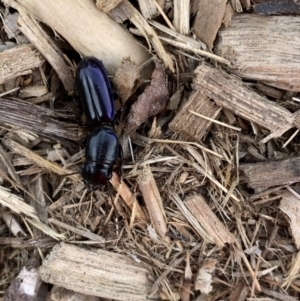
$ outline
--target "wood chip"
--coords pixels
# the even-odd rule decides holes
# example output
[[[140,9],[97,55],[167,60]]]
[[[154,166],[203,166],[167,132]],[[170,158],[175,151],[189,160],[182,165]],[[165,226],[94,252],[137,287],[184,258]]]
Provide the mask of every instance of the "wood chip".
[[[212,290],[212,274],[218,261],[216,259],[210,258],[204,261],[198,270],[197,275],[195,281],[195,290],[199,290],[202,292],[200,293],[209,294]]]
[[[255,189],[260,188],[267,188],[278,185],[289,184],[300,181],[300,157],[296,157],[283,160],[271,161],[256,163],[241,164],[240,168],[246,176],[246,182],[248,186]]]
[[[221,26],[225,11],[227,0],[201,0],[199,3],[198,11],[194,25],[193,30],[196,35],[199,39],[205,43],[210,51],[213,47],[214,41],[218,32],[218,31]]]
[[[141,264],[139,264],[127,256],[118,254],[99,249],[88,250],[71,245],[65,244],[61,244],[54,247],[52,251],[40,268],[40,272],[42,279],[46,282],[82,293],[101,297],[127,301],[129,300],[136,301],[148,301],[147,292],[151,287],[151,283],[149,279],[150,272]]]
[[[220,70],[207,66],[203,65],[196,68],[196,77],[194,83],[195,90],[202,91],[209,98],[213,99],[217,105],[229,110],[246,119],[272,131],[272,137],[270,135],[263,140],[264,143],[268,137],[272,138],[280,136],[293,126],[293,114],[284,108],[253,91],[236,78]]]
[[[295,38],[298,34],[300,30],[300,24],[297,17],[289,16],[259,16],[252,14],[236,14],[229,27],[221,29],[219,33],[220,38],[215,48],[215,53],[231,61],[233,64],[231,71],[237,75],[250,80],[260,81],[272,86],[290,91],[300,91],[300,47],[298,42]]]
[[[216,216],[212,211],[205,200],[202,196],[198,194],[190,197],[185,200],[184,204],[205,230],[212,238],[215,244],[220,247],[224,247],[225,244],[228,243],[230,244],[235,242],[235,238],[223,224]]]
[[[299,214],[300,210],[300,203],[299,198],[298,198],[290,192],[286,191],[281,197],[282,197],[279,208],[288,217],[292,234],[293,237],[296,245],[299,250],[300,248],[300,218]]]
[[[22,45],[16,46],[10,49],[0,52],[0,85],[7,81],[15,78],[18,76],[29,74],[31,73],[33,68],[37,68],[41,66],[46,61],[43,57],[34,46],[30,44],[31,45]]]
[[[138,183],[142,193],[153,226],[159,235],[165,242],[170,243],[170,239],[166,236],[167,230],[166,220],[162,200],[155,181],[153,175],[149,166],[146,166],[140,174],[138,179]]]
[[[111,1],[103,0],[96,0],[96,6],[105,13],[108,13],[123,1],[124,0],[109,0]]]
[[[190,1],[180,0],[174,0],[174,15],[173,24],[176,30],[181,34],[187,35],[189,33],[190,29]]]
[[[214,119],[217,119],[221,110],[221,109],[202,92],[199,91],[193,94],[192,94],[188,101],[184,104],[180,110],[176,115],[169,125],[170,129],[175,132],[188,141],[193,141],[197,142],[201,141],[203,137],[205,137],[212,123],[212,122],[196,116],[188,111],[193,111]]]

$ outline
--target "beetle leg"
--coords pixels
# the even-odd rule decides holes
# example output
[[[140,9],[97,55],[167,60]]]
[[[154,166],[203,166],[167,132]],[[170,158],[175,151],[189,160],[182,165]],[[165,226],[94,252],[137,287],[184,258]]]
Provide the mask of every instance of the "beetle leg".
[[[119,144],[118,155],[118,160],[115,170],[120,178],[120,182],[122,178],[123,168],[123,150],[121,146]]]

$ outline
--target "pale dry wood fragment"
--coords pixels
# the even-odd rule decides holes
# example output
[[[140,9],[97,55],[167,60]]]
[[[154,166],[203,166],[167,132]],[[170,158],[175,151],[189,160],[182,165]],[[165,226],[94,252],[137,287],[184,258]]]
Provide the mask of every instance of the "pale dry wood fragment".
[[[223,224],[216,216],[212,211],[207,204],[205,200],[202,196],[198,194],[190,197],[185,200],[184,204],[196,219],[202,226],[205,230],[212,238],[214,242],[217,246],[222,247],[227,243],[231,244],[235,242],[235,238]]]
[[[182,0],[174,0],[174,8],[173,6],[174,12],[173,25],[178,32],[185,35],[189,33],[190,29],[190,1]]]
[[[80,293],[119,300],[145,301],[149,300],[147,297],[147,292],[151,287],[151,283],[149,279],[150,273],[141,263],[137,263],[129,257],[98,249],[89,250],[66,244],[61,244],[54,247],[53,250],[43,263],[40,269],[41,276],[44,281],[62,287],[73,290]]]
[[[0,164],[4,171],[8,173],[13,180],[19,185],[21,185],[21,180],[18,174],[17,174],[13,164],[11,163],[13,162],[11,157],[10,156],[4,149],[1,143],[0,145]]]
[[[170,239],[166,236],[167,230],[166,217],[164,211],[163,203],[157,186],[151,170],[149,166],[145,166],[143,170],[140,174],[138,178],[138,183],[144,199],[150,218],[154,228],[159,235],[165,242],[170,243]]]
[[[293,259],[292,264],[288,272],[287,273],[285,280],[284,278],[284,284],[283,282],[282,287],[285,287],[290,285],[294,280],[298,278],[300,267],[300,252],[299,250],[297,254]],[[297,202],[299,201],[298,199]]]
[[[156,5],[155,5],[153,0],[138,0],[139,5],[141,13],[146,20],[149,19],[150,19],[158,15],[158,11]],[[163,7],[164,5],[165,0],[157,0],[157,2],[160,2],[159,6]]]
[[[48,287],[47,284],[43,283],[40,276],[39,269],[39,262],[36,258],[32,258],[21,270],[15,279],[11,283],[4,296],[3,301],[43,301],[46,299]]]
[[[2,98],[0,98],[0,122],[12,126],[19,128],[24,128],[43,136],[50,137],[54,139],[58,139],[62,141],[69,140],[77,141],[78,142],[82,140],[82,136],[79,131],[79,127],[77,123],[71,122],[67,122],[56,120],[60,117],[64,117],[65,116],[57,113],[52,110],[23,101],[14,101]]]
[[[199,39],[205,43],[210,51],[213,47],[214,41],[218,32],[218,31],[221,26],[225,11],[227,0],[200,0],[199,4],[198,11],[195,22],[193,28],[194,33]]]
[[[222,108],[218,106],[206,96],[203,92],[197,91],[196,93],[192,94],[187,102],[181,107],[179,111],[169,125],[170,130],[178,134],[188,141],[193,141],[198,142],[202,140],[207,134],[212,122],[198,117],[188,111],[190,110],[196,112],[213,119],[217,119]]]
[[[240,1],[241,0],[230,0],[230,2],[234,10],[235,11],[239,13],[243,11]]]
[[[51,291],[51,301],[102,301],[98,298],[100,297],[91,296],[89,296],[76,292],[75,292],[72,290],[68,290],[68,289],[56,286],[53,286],[52,290]]]
[[[300,91],[300,44],[296,38],[300,30],[300,26],[299,17],[289,16],[259,16],[252,14],[238,14],[233,18],[229,27],[221,29],[219,33],[220,37],[219,41],[215,48],[215,53],[229,60],[233,63],[231,71],[239,76],[247,79],[260,81],[272,86],[282,89],[292,91]]]
[[[69,67],[64,59],[64,55],[61,49],[50,39],[46,33],[40,26],[37,21],[28,15],[25,10],[19,8],[19,13],[20,13],[18,21],[20,30],[40,52],[46,59],[56,72],[63,84],[65,89],[68,93],[72,93],[74,86],[74,78],[71,71]]]
[[[21,236],[26,236],[26,232],[25,232],[20,224],[16,218],[11,213],[7,212],[3,212],[1,215],[2,218],[12,234],[17,237],[18,236],[23,235]]]
[[[133,211],[136,216],[137,219],[143,224],[148,222],[148,219],[139,204],[136,198],[133,194],[128,186],[122,181],[121,183],[119,176],[115,173],[113,173],[113,175],[110,181],[114,188],[120,195],[128,207]]]
[[[230,2],[227,2],[225,11],[222,22],[226,28],[227,27],[228,27],[231,22],[232,19],[235,13],[235,12]]]
[[[10,49],[0,52],[0,85],[7,81],[15,78],[19,76],[28,74],[32,72],[32,69],[40,67],[45,61],[42,55],[31,44],[22,45],[16,46]]]
[[[138,11],[128,0],[124,0],[122,3],[122,7],[123,5],[129,13],[130,16],[129,19],[140,31],[145,37],[147,40],[151,41],[154,49],[157,53],[157,56],[164,62],[165,66],[171,70],[173,73],[175,70],[173,64],[173,62],[171,56],[167,53],[159,39],[156,32],[153,29],[146,21]],[[129,55],[125,56],[129,58]]]
[[[18,97],[22,99],[26,98],[35,97],[40,97],[48,93],[48,91],[47,87],[43,86],[29,86],[19,90]]]
[[[274,102],[270,101],[265,97],[261,96],[257,93],[249,88],[236,78],[228,74],[221,70],[203,65],[197,68],[195,72],[196,76],[194,83],[195,90],[202,91],[208,97],[214,100],[217,105],[229,110],[238,115],[265,128],[269,129],[272,133],[273,137],[279,136],[293,126],[293,122],[294,116],[287,110]],[[268,137],[272,138],[270,135]]]
[[[248,186],[255,189],[259,188],[263,188],[265,189],[273,186],[287,184],[287,185],[296,182],[300,181],[300,157],[296,157],[283,160],[266,161],[259,163],[255,163],[241,164],[240,167],[246,178],[245,180]]]
[[[3,206],[8,208],[14,212],[18,214],[23,214],[30,217],[34,219],[38,219],[36,211],[33,207],[29,205],[20,197],[12,193],[8,190],[3,187],[0,186],[0,204]]]
[[[213,288],[211,284],[212,284],[212,275],[215,269],[215,267],[218,261],[216,259],[212,258],[207,258],[202,264],[199,268],[197,274],[195,281],[195,290],[199,290],[202,292],[200,293],[209,294],[212,290]]]
[[[79,181],[79,177],[77,175],[73,175],[73,171],[71,170],[65,169],[61,167],[57,164],[49,161],[32,151],[18,143],[10,139],[6,139],[2,141],[4,142],[3,143],[14,152],[29,159],[37,165],[42,168],[55,173],[62,176],[67,176],[75,181]],[[72,174],[72,175],[68,175],[68,174]]]
[[[299,216],[300,209],[300,205],[299,198],[298,198],[290,192],[288,191],[287,191],[281,195],[282,198],[279,207],[281,211],[285,213],[285,214],[288,218],[290,224],[290,228],[296,245],[299,250],[300,246],[300,214]]]
[[[96,0],[96,4],[97,8],[104,12],[104,13],[108,13],[123,1],[124,0]]]
[[[124,57],[130,57],[138,66],[148,60],[149,55],[145,49],[123,28],[104,13],[97,9],[93,0],[59,0],[55,1],[23,0],[16,1],[8,0],[2,0],[2,2],[17,9],[21,6],[26,9],[27,12],[46,24],[70,43],[71,46],[84,56],[94,56],[103,61],[108,73],[113,74],[120,64]]]
[[[53,218],[50,218],[48,221],[53,224],[67,230],[79,235],[87,238],[95,242],[104,243],[105,243],[105,239],[102,237],[89,231],[84,229],[80,229],[59,221]]]

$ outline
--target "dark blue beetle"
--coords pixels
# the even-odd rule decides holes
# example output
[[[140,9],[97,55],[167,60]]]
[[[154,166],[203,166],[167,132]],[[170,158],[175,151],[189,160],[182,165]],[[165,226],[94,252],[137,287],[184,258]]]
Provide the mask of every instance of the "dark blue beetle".
[[[101,61],[93,57],[85,57],[78,65],[76,75],[76,83],[85,116],[88,124],[96,128],[87,136],[86,141],[85,156],[86,162],[83,167],[81,174],[86,184],[94,188],[101,185],[105,185],[112,176],[113,169],[117,162],[119,157],[122,162],[122,151],[117,137],[113,128],[115,115],[115,111],[114,100],[110,83],[107,73]],[[121,174],[121,167],[119,166],[119,171]]]

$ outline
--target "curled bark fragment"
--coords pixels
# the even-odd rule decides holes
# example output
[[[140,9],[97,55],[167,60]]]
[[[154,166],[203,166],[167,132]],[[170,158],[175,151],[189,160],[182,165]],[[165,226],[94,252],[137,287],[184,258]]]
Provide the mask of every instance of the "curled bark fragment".
[[[167,101],[169,97],[169,92],[167,82],[167,77],[166,70],[163,64],[157,59],[155,59],[155,69],[152,75],[151,85],[146,88],[143,93],[139,96],[137,101],[132,106],[129,114],[127,123],[125,127],[125,133],[129,133],[133,132],[136,128],[144,122],[151,116],[153,116],[164,110],[166,107]]]

